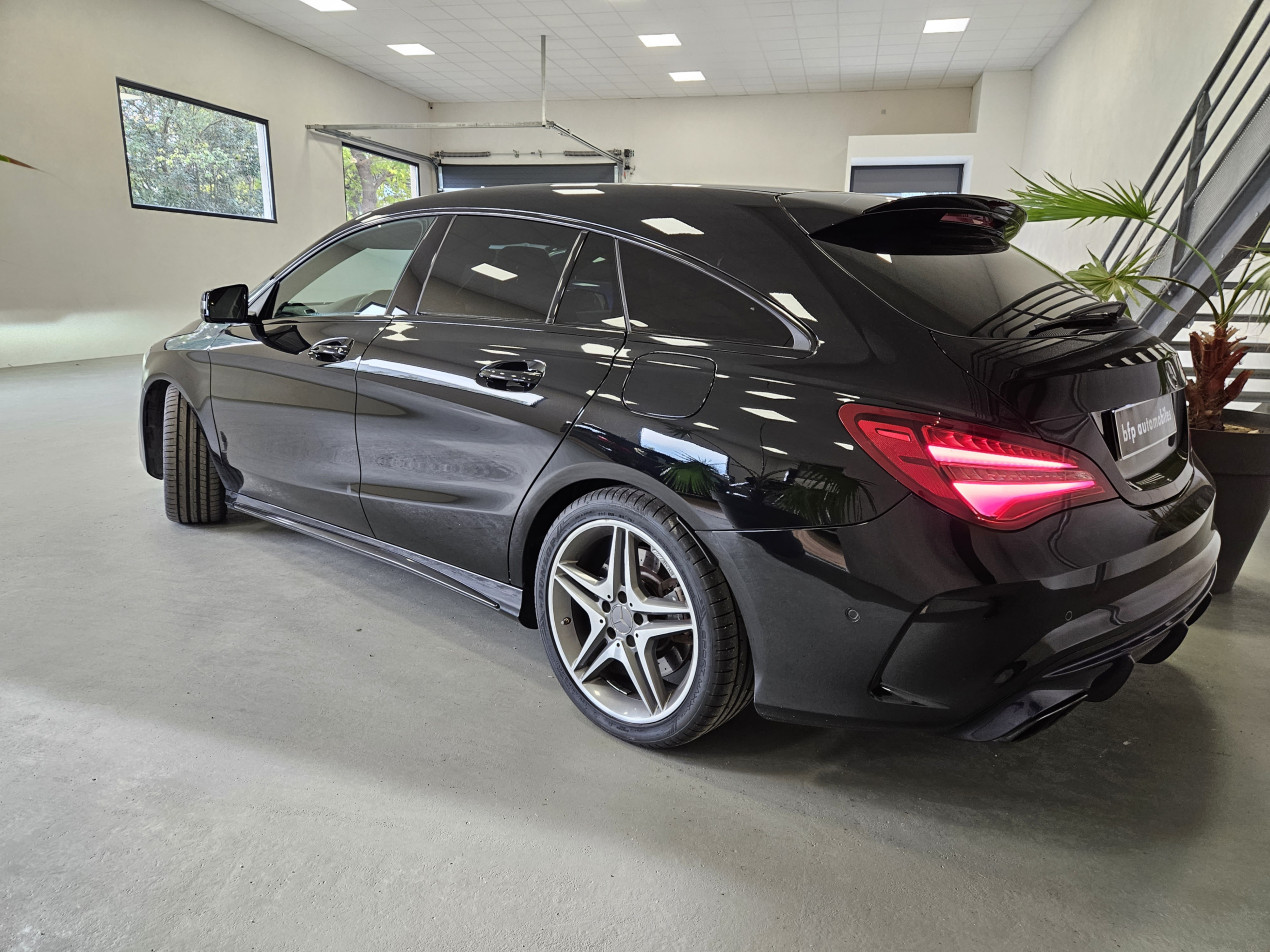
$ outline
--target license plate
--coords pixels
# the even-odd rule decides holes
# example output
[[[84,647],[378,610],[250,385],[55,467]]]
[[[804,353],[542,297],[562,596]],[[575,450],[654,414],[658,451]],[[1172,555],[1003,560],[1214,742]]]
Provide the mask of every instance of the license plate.
[[[1116,437],[1116,458],[1122,460],[1131,457],[1175,436],[1177,431],[1174,396],[1170,394],[1147,401],[1127,406],[1114,411],[1113,415]]]

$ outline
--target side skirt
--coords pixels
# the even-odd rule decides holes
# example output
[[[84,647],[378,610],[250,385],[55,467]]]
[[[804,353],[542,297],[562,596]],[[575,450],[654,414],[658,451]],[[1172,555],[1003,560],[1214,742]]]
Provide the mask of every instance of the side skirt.
[[[387,543],[262,502],[239,493],[226,500],[231,509],[359,553],[405,570],[514,617],[519,617],[523,594],[521,589]]]

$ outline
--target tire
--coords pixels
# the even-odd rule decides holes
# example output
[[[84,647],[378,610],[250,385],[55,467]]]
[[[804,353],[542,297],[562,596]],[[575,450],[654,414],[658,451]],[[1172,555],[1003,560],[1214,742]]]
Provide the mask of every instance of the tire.
[[[214,466],[209,445],[193,410],[175,386],[169,386],[165,395],[163,425],[163,483],[165,514],[169,520],[182,524],[207,524],[224,522],[226,515],[224,487]]]
[[[753,694],[753,669],[747,642],[728,582],[694,536],[670,509],[649,494],[628,487],[612,487],[589,493],[565,508],[546,535],[535,571],[536,616],[553,674],[577,707],[594,723],[616,738],[644,747],[665,748],[687,743],[724,724],[750,704]]]

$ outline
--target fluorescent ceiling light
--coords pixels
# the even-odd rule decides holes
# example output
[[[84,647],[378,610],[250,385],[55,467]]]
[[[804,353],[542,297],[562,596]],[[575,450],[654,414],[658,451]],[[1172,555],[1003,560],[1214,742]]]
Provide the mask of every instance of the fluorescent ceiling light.
[[[642,220],[643,223],[668,235],[703,235],[702,231],[676,218],[652,218]]]
[[[499,281],[504,281],[516,278],[517,274],[497,267],[488,263],[482,263],[470,268],[473,271]]]
[[[926,21],[923,32],[927,34],[936,33],[953,33],[965,31],[969,22],[969,18],[953,18],[949,19],[930,19]]]
[[[552,190],[557,194],[564,195],[601,195],[605,193],[602,190],[594,188],[556,188]]]
[[[638,37],[645,46],[650,48],[657,47],[677,47],[682,45],[676,34],[669,33],[668,34],[640,35]]]
[[[700,71],[681,71],[677,72],[670,72],[669,75],[675,82],[692,82],[705,80],[704,74]]]
[[[407,44],[388,44],[389,48],[403,55],[409,56],[430,55],[435,55],[433,51],[422,45],[417,43],[411,43]]]
[[[344,0],[302,0],[300,1],[321,12],[331,12],[348,11],[357,10],[354,6]]]

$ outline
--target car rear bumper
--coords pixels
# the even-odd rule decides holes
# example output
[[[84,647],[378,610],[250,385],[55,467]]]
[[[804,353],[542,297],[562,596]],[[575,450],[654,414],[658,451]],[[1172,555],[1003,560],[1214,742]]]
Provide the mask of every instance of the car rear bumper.
[[[1082,700],[1111,696],[1138,661],[1156,662],[1177,648],[1188,624],[1206,607],[1220,542],[1212,527],[1212,488],[1199,473],[1182,495],[1152,510],[1137,510],[1118,500],[1060,514],[1019,532],[1001,532],[968,525],[911,496],[869,524],[825,530],[705,533],[705,540],[722,564],[740,604],[756,662],[755,704],[763,716],[806,723],[923,728],[978,740],[1018,738],[1064,714]]]

